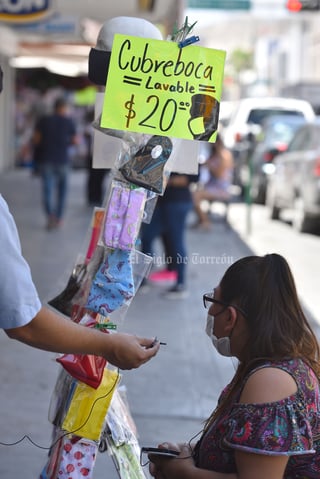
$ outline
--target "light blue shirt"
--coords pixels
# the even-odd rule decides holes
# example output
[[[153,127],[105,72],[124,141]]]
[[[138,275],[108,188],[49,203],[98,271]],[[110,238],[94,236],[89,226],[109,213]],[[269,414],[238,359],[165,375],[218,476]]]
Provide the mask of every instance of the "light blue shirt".
[[[15,222],[3,197],[0,194],[0,329],[9,329],[19,327],[28,323],[34,318],[41,308],[41,303],[31,276],[30,268],[22,255],[19,237]]]

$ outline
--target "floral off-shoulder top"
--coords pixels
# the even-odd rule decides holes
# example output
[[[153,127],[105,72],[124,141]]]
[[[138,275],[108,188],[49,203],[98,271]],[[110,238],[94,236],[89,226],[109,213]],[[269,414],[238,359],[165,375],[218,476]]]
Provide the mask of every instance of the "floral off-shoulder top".
[[[265,362],[249,373],[251,374],[259,368],[270,367],[279,368],[289,373],[294,379],[298,388],[296,393],[286,398],[276,402],[256,404],[241,404],[237,402],[241,393],[241,389],[235,401],[221,417],[217,418],[197,444],[194,452],[194,456],[197,467],[224,473],[236,473],[235,450],[267,455],[287,455],[289,458],[283,479],[320,479],[320,408],[319,383],[312,369],[300,359],[293,359],[288,361]],[[228,389],[227,385],[219,399],[220,403]]]

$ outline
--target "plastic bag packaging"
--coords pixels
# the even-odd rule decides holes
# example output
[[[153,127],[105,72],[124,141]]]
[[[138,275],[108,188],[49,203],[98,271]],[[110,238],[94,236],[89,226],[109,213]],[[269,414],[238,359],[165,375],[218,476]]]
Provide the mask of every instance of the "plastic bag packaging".
[[[72,377],[96,389],[100,385],[107,362],[103,357],[87,354],[63,354],[56,359]],[[112,330],[116,329],[116,325],[112,324],[109,318],[98,313],[86,309],[77,305],[74,305],[71,318],[75,322],[84,326],[98,329],[104,333],[108,333],[112,328]]]
[[[93,213],[91,223],[90,231],[89,233],[90,237],[85,257],[85,262],[86,264],[90,261],[93,256],[95,250],[99,240],[104,219],[105,213],[105,208],[99,208],[95,207]]]
[[[88,479],[93,479],[93,471],[98,450],[98,445],[94,442],[75,435],[63,435],[60,439],[56,440],[51,450],[47,463],[41,473],[39,479],[78,479],[84,477]]]
[[[109,454],[110,454],[113,460],[115,466],[121,479],[146,479],[146,476],[142,467],[140,464],[140,448],[138,442],[136,441],[132,443],[124,443],[119,446],[116,446],[111,436],[107,436],[106,442],[107,442]]]
[[[101,126],[101,120],[102,114],[99,114],[92,123],[92,127],[98,131],[109,136],[110,136],[121,139],[129,144],[134,142],[134,143],[138,142],[141,136],[141,133],[138,133],[130,131],[112,129],[108,128],[105,128]]]
[[[126,250],[130,250],[134,248],[136,243],[144,211],[145,203],[147,196],[147,191],[143,188],[133,188],[130,184],[113,180],[111,184],[110,192],[107,204],[102,236],[104,245],[110,248],[114,248]]]
[[[120,386],[115,393],[112,399],[110,406],[108,410],[106,423],[107,425],[106,430],[108,434],[111,434],[114,443],[117,447],[127,442],[132,443],[137,442],[137,431],[136,426],[130,412],[125,391],[126,391],[124,386]]]
[[[174,166],[178,159],[181,148],[182,140],[179,138],[171,138],[159,135],[144,135],[140,134],[139,139],[135,138],[131,143],[122,141],[119,156],[115,166],[124,179],[132,183],[150,190],[159,195],[163,195],[167,185],[171,172],[174,171]]]
[[[94,441],[98,441],[102,432],[107,411],[120,378],[118,371],[105,368],[100,386],[96,390],[83,383],[79,382],[76,387],[68,410],[62,425],[62,429],[68,432]]]
[[[63,369],[61,368],[54,387],[49,406],[48,416],[48,420],[56,427],[61,427],[63,421],[70,405],[73,395],[75,389],[77,384],[77,381]]]
[[[93,280],[87,302],[85,306],[88,310],[95,311],[109,318],[112,324],[117,325],[122,322],[126,314],[128,308],[136,292],[140,286],[143,280],[148,274],[152,265],[153,258],[137,250],[128,251],[118,250],[106,250],[106,259],[103,260],[97,274]]]
[[[144,471],[140,464],[140,448],[137,437],[137,431],[136,426],[130,412],[127,400],[125,387],[120,386],[115,393],[112,399],[107,415],[105,428],[102,434],[99,449],[107,449],[112,459],[120,477],[123,479],[145,479]]]
[[[52,299],[48,301],[48,304],[63,314],[69,317],[71,316],[72,301],[77,292],[79,291],[86,277],[87,272],[87,268],[86,264],[80,263],[76,264],[69,278],[66,286],[62,292]]]
[[[86,354],[64,354],[56,359],[57,362],[62,365],[65,370],[74,378],[94,388],[98,388],[102,380],[103,374],[104,369],[107,363],[106,359],[99,356],[92,355]]]
[[[150,191],[148,191],[144,211],[142,218],[142,223],[150,224],[154,211],[158,199],[158,195]]]
[[[72,315],[71,319],[75,322],[88,327],[94,327],[104,332],[108,332],[111,330],[116,330],[116,324],[112,323],[109,316],[105,316],[99,313],[89,310],[82,306],[78,305],[74,305],[72,311]]]
[[[163,194],[172,168],[172,163],[174,158],[173,149],[174,144],[171,138],[165,136],[155,135],[140,135],[139,142],[126,143],[122,141],[122,146],[116,166],[119,171],[126,180],[136,185],[141,186],[158,194]]]
[[[153,261],[153,257],[142,252],[138,250],[133,250],[131,253],[131,260],[133,277],[134,287],[135,291],[137,291],[141,284],[143,280],[150,272],[152,265]]]
[[[76,305],[83,306],[86,304],[89,293],[91,287],[92,281],[98,270],[105,253],[105,248],[98,244],[95,249],[91,258],[89,262],[86,266],[86,275],[82,281],[80,287],[73,297],[71,298],[68,306],[72,316],[73,307]]]
[[[123,176],[130,182],[143,187],[160,194],[163,193],[166,174],[165,165],[171,154],[173,146],[172,142],[170,138],[158,135],[154,135],[149,139],[147,143],[131,156],[127,160],[119,169]]]
[[[92,282],[87,302],[85,307],[101,314],[107,316],[115,310],[120,308],[123,304],[127,304],[133,297],[135,292],[134,289],[133,276],[131,260],[131,251],[116,249],[106,249],[106,253]]]
[[[99,256],[99,252],[95,254],[100,236],[105,212],[103,208],[94,208],[90,228],[88,232],[87,237],[89,236],[87,243],[87,248],[85,256],[79,254],[79,256],[63,291],[52,299],[48,301],[48,304],[63,314],[69,317],[71,316],[72,306],[75,302],[80,302],[79,296],[77,296],[80,290],[83,290],[80,296],[84,294],[86,284],[91,280],[92,276],[96,272],[94,269],[95,261]]]

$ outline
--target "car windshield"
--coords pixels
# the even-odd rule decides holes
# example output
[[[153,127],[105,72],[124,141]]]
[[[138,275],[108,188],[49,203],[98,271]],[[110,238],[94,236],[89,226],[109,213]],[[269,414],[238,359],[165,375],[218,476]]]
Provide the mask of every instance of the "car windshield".
[[[279,143],[287,145],[293,137],[296,131],[305,121],[303,117],[292,117],[291,121],[288,117],[284,120],[279,119],[273,122],[269,125],[267,125],[264,131],[265,135],[264,139],[265,143],[273,145]]]
[[[261,125],[266,119],[268,117],[277,114],[281,113],[281,114],[293,116],[298,117],[303,117],[303,116],[302,112],[295,110],[288,110],[276,108],[274,109],[264,109],[258,108],[260,109],[255,109],[251,110],[251,111],[248,118],[248,123]]]

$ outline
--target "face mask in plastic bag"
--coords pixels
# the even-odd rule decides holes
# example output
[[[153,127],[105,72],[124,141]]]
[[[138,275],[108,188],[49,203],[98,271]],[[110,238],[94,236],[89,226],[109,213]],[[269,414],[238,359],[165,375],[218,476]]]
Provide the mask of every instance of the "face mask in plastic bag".
[[[117,248],[125,250],[130,250],[134,248],[138,235],[143,215],[146,198],[146,191],[142,188],[132,188],[128,185],[118,182],[113,182],[108,202],[105,219],[103,235],[103,239],[106,246],[110,248]]]
[[[89,293],[91,287],[92,281],[97,272],[104,257],[105,253],[105,247],[98,244],[95,249],[92,257],[87,265],[87,272],[85,277],[81,284],[81,286],[73,297],[70,302],[71,316],[72,318],[73,310],[75,305],[80,306],[85,306]]]
[[[100,385],[107,362],[103,357],[90,354],[63,354],[56,359],[57,362],[62,365],[65,370],[75,379],[84,383],[96,389]],[[109,333],[109,329],[116,329],[116,326],[110,322],[110,319],[100,314],[86,309],[74,304],[71,318],[73,321],[85,326],[98,329],[103,333]]]
[[[82,477],[91,478],[93,477],[93,471],[96,460],[98,450],[98,446],[95,442],[84,439],[78,436],[71,435],[65,436],[65,435],[56,442],[51,450],[47,463],[40,475],[40,479],[77,479]]]
[[[114,394],[106,418],[106,425],[102,435],[102,439],[108,435],[112,437],[114,443],[117,447],[126,442],[132,444],[137,441],[138,434],[136,426],[131,414],[129,407],[125,388],[119,387]]]
[[[87,268],[87,264],[77,264],[68,280],[67,284],[64,290],[59,294],[51,300],[48,301],[48,304],[63,314],[69,317],[71,316],[72,305],[72,301],[77,292],[79,291],[86,278]]]
[[[104,369],[106,365],[107,361],[102,357],[93,355],[85,354],[64,354],[56,359],[57,362],[62,365],[67,372],[74,378],[94,388],[98,388],[102,380]]]
[[[116,447],[111,436],[107,438],[108,449],[110,450],[112,459],[113,459],[116,467],[119,472],[119,476],[123,479],[146,479],[146,477],[142,467],[140,464],[140,449],[138,441],[134,442],[126,442]]]
[[[56,428],[61,426],[62,423],[70,405],[77,382],[71,375],[69,375],[62,367],[55,384],[54,390],[51,396],[48,414],[48,419]]]
[[[157,135],[153,135],[145,145],[141,148],[123,165],[119,169],[123,176],[130,182],[160,194],[162,194],[166,185],[164,179],[165,176],[164,171],[165,165],[171,154],[173,146],[172,141],[168,137]]]
[[[91,224],[90,233],[90,238],[86,255],[85,259],[85,263],[88,263],[92,258],[99,240],[105,214],[104,208],[94,208]]]
[[[75,391],[72,398],[70,406],[62,425],[62,429],[71,433],[76,432],[79,436],[96,441],[98,441],[102,432],[104,423],[109,405],[120,378],[117,370],[104,369],[103,377],[100,386],[96,389],[92,388],[84,383],[79,382],[76,387]]]
[[[133,276],[131,260],[131,252],[118,249],[113,250],[108,250],[105,258],[102,262],[92,282],[86,306],[85,307],[106,316],[115,310],[120,308],[123,304],[127,304],[133,297],[135,293],[134,288]]]

